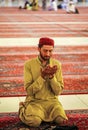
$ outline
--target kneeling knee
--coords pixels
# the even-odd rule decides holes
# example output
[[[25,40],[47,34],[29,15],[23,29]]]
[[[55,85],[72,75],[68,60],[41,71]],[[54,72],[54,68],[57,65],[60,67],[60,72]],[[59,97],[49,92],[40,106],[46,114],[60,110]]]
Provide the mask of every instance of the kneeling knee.
[[[41,123],[42,122],[41,118],[40,118],[36,116],[31,116],[29,119],[28,124],[29,126],[38,127]]]
[[[33,125],[35,126],[39,126],[41,124],[42,120],[38,117],[34,117]]]
[[[59,116],[58,117],[57,116],[55,120],[54,120],[56,124],[59,124],[60,125],[61,123],[62,125],[65,120],[63,117]]]

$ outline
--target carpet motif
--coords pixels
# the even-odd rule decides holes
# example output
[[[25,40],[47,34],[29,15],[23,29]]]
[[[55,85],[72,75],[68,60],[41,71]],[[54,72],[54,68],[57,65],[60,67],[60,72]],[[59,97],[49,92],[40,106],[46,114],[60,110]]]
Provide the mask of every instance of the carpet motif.
[[[84,62],[86,61],[82,62],[78,62],[72,63],[74,62],[67,63],[69,62],[64,62],[62,63],[62,67],[63,75],[72,75],[76,74],[77,75],[78,74],[83,75],[87,75],[88,73],[88,62]],[[22,76],[23,76],[23,73],[24,63],[14,63],[10,62],[12,63],[4,62],[6,63],[1,63],[0,66],[0,77],[5,77],[3,76],[8,77],[12,77],[17,76],[15,77]]]
[[[53,57],[62,62],[79,62],[77,61],[81,62],[85,62],[83,61],[88,62],[88,58],[87,60],[88,54],[54,54]],[[16,55],[17,54],[12,55],[8,54],[10,55],[6,54],[8,55],[2,55],[4,54],[0,55],[0,62],[2,62],[2,63],[6,61],[12,62],[21,63],[32,58],[36,57],[38,55],[36,54],[24,54],[26,55],[22,54]]]
[[[25,96],[26,94],[25,89],[24,91],[24,86],[23,77],[7,77],[5,78],[0,78],[0,95],[1,97],[5,96],[3,97],[8,96]],[[80,94],[84,93],[87,94],[88,92],[88,76],[86,75],[82,77],[83,76],[78,75],[74,76],[76,75],[65,75],[64,78],[64,89],[62,93],[63,94]]]
[[[5,47],[0,47],[0,54],[23,54],[21,53],[26,54],[33,53],[31,54],[35,53],[38,53],[37,49],[37,45],[35,48],[35,46],[31,46],[25,47],[27,46],[23,47],[17,47],[13,46],[15,47],[7,47],[3,48]],[[70,46],[55,46],[54,49],[54,53],[62,52],[61,53],[63,52],[64,53],[68,52],[66,53],[74,53],[72,52],[77,53],[81,53],[79,52],[84,53],[88,53],[88,46],[87,45],[83,46],[79,45],[81,46],[72,46],[68,45]]]
[[[38,12],[30,10],[31,11],[23,10],[19,11],[18,7],[9,8],[6,7],[0,8],[0,22],[2,22],[2,24],[0,26],[0,37],[4,38],[8,37],[9,38],[33,38],[45,36],[54,37],[88,37],[88,25],[83,23],[84,22],[88,22],[88,17],[87,19],[86,15],[88,11],[88,8],[84,6],[80,7],[78,5],[77,9],[78,8],[80,14],[73,14],[75,15],[67,14],[66,10],[48,11],[47,9],[45,13],[40,7]],[[36,24],[32,24],[32,22],[36,22]],[[40,22],[44,24],[39,24],[38,24],[38,22]],[[32,18],[31,19],[28,19],[28,16]],[[60,24],[64,22],[66,22],[68,23]],[[26,24],[27,23],[25,22],[29,22],[29,24]],[[18,22],[16,23],[12,24],[14,23],[12,22]],[[73,22],[69,24],[68,22],[69,22]],[[2,11],[3,13],[3,18],[2,15]],[[8,18],[5,17],[8,15]],[[74,22],[77,22],[75,25]],[[56,23],[56,24],[54,23],[55,21]],[[46,23],[45,25],[44,22]],[[81,24],[80,22],[81,20]],[[31,25],[30,23],[31,21]],[[24,24],[22,23],[26,23]],[[31,16],[32,14],[32,17]],[[9,23],[11,24],[8,24]],[[50,23],[52,24],[49,24]]]
[[[29,59],[36,57],[38,53],[37,48],[38,47],[33,46],[31,47],[0,47],[0,95],[1,97],[6,96],[25,96],[26,94],[25,90],[24,89],[24,85],[23,72],[24,62]],[[53,57],[59,60],[62,64],[62,70],[64,81],[64,89],[62,94],[87,94],[88,92],[88,46],[55,46],[54,53]]]
[[[37,128],[29,127],[21,122],[18,117],[18,113],[1,113],[0,116],[0,130],[43,130],[48,127],[53,126],[55,126],[55,124],[49,123],[43,123],[40,125],[41,126]],[[73,124],[78,126],[79,130],[88,130],[88,110],[66,110],[67,115],[68,117],[68,121],[63,125],[71,125],[69,126],[73,125]],[[24,129],[25,128],[27,129]]]

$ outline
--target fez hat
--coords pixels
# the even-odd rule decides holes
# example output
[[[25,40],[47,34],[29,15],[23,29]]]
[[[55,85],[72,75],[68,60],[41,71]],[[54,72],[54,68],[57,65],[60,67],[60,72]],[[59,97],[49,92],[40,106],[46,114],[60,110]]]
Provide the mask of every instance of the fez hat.
[[[50,38],[46,37],[42,37],[41,39],[40,37],[39,43],[39,47],[42,47],[44,45],[49,45],[54,47],[54,40]]]

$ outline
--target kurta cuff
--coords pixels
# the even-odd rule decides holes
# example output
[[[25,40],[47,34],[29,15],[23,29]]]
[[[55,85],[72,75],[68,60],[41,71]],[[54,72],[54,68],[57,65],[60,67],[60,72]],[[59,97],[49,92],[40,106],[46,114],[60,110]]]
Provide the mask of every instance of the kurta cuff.
[[[58,80],[54,77],[51,79],[50,80],[51,87],[53,91],[55,94],[55,95],[59,95],[62,91],[63,87],[62,83],[60,81],[56,81]]]

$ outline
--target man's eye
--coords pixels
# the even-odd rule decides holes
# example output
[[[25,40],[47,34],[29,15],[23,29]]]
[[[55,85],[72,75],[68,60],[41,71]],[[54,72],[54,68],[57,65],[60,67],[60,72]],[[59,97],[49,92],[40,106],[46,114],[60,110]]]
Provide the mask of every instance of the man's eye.
[[[48,51],[51,53],[52,53],[52,50]]]
[[[49,52],[46,50],[44,50],[44,52]]]

